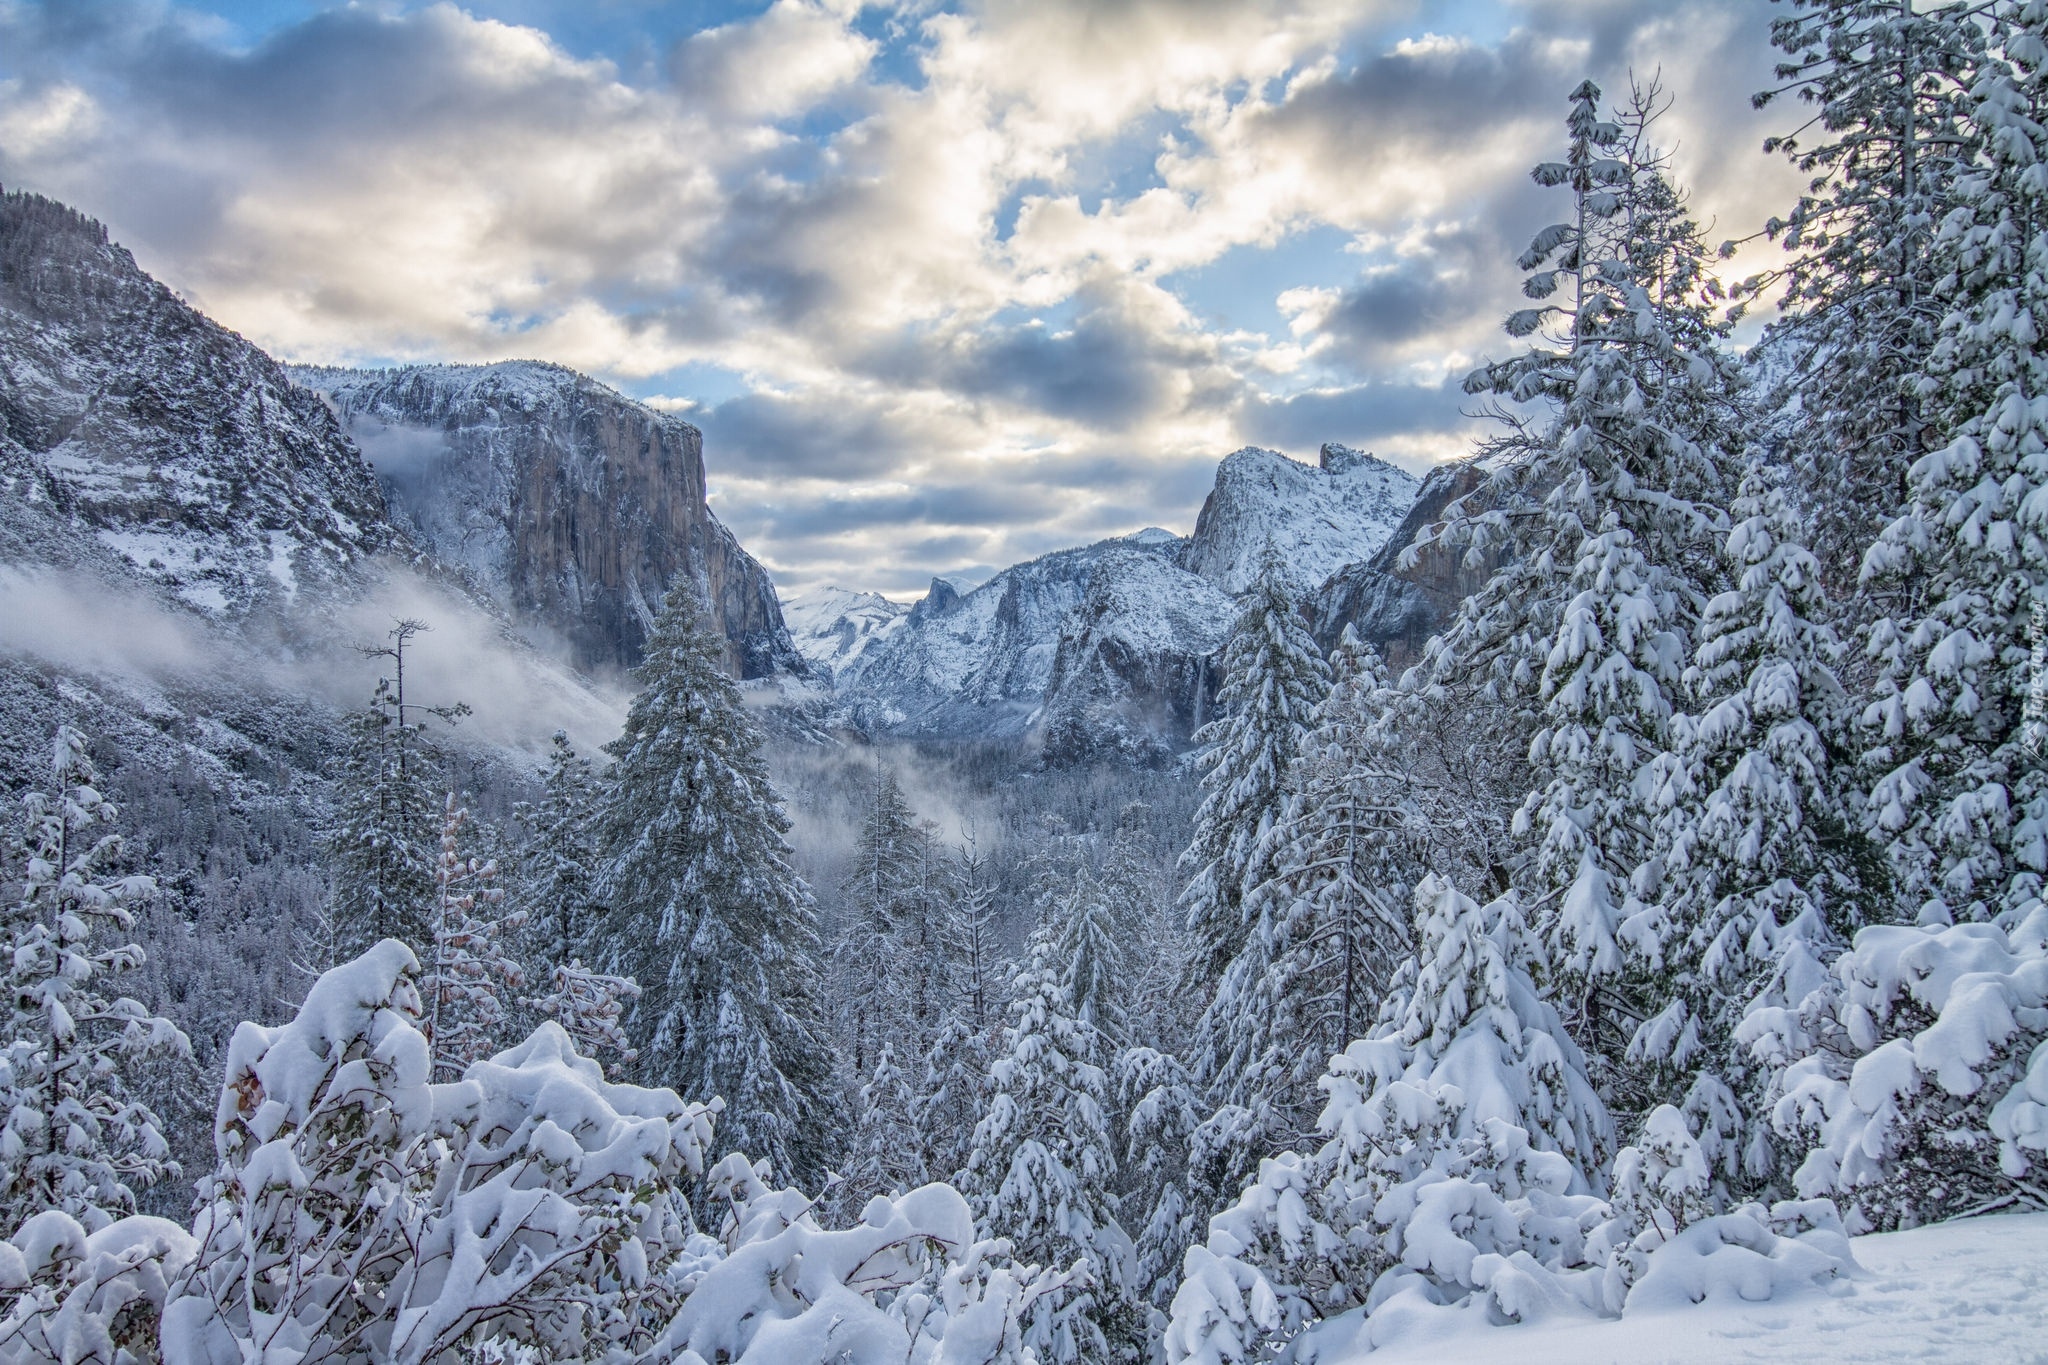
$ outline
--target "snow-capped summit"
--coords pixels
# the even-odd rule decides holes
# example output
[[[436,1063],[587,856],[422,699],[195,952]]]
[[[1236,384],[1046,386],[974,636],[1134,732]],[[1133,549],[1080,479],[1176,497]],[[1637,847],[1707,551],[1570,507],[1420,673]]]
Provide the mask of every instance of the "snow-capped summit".
[[[866,651],[902,627],[910,609],[878,593],[857,591],[831,586],[782,601],[783,618],[797,651],[827,678],[853,666]]]
[[[1298,596],[1312,592],[1345,566],[1368,559],[1386,543],[1411,506],[1421,482],[1415,476],[1372,455],[1332,443],[1322,446],[1319,464],[1313,467],[1271,450],[1248,446],[1224,458],[1182,558],[1183,566],[1229,593],[1239,593],[1256,580],[1270,546]]]

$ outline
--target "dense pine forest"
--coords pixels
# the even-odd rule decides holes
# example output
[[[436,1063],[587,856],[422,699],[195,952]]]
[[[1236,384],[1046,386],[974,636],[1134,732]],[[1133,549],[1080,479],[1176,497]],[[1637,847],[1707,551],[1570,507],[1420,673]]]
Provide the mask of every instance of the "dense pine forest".
[[[1736,283],[1672,174],[1657,81],[1560,91],[1555,156],[1532,170],[1556,217],[1527,247],[1499,355],[1464,381],[1492,422],[1468,486],[1404,553],[1456,563],[1479,584],[1419,649],[1395,658],[1348,629],[1326,650],[1275,553],[1241,595],[1188,752],[1053,762],[1022,741],[868,741],[736,682],[701,580],[682,574],[655,613],[618,734],[585,752],[564,732],[537,774],[468,750],[461,694],[420,695],[417,664],[445,644],[412,618],[368,642],[317,820],[211,815],[189,774],[102,776],[105,746],[70,720],[35,737],[6,856],[0,1191],[0,1361],[942,1363],[1347,1362],[1455,1320],[1509,1336],[1521,1324],[1813,1295],[1854,1277],[1861,1236],[2048,1208],[2048,374],[2033,309],[2048,311],[2048,2],[1797,0],[1776,18],[1778,138],[1809,189],[1756,232],[1777,265]],[[187,810],[189,847],[134,837]]]

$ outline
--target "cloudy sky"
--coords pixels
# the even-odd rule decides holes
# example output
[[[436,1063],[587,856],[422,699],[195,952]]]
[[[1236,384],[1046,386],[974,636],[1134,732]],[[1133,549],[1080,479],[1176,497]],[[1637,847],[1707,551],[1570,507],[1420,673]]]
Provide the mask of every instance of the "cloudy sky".
[[[1474,430],[1456,379],[1506,342],[1497,324],[1517,299],[1513,255],[1560,207],[1526,170],[1556,152],[1568,89],[1589,74],[1610,90],[1658,70],[1675,101],[1665,134],[1714,238],[1744,235],[1790,202],[1797,180],[1758,146],[1792,110],[1752,113],[1747,96],[1769,80],[1768,0],[897,0],[474,0],[464,5],[256,0],[0,2],[0,183],[56,196],[102,219],[143,265],[214,316],[286,359],[360,364],[533,357],[572,365],[703,426],[715,507],[790,593],[831,581],[911,596],[936,572],[985,571],[1049,549],[1156,524],[1187,531],[1221,454],[1255,443],[1308,459],[1333,439],[1416,467],[1460,453]]]

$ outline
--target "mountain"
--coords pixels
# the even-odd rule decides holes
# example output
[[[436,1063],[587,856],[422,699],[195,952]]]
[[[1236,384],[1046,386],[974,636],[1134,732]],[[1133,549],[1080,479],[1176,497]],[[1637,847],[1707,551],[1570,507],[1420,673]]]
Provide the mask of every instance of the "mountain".
[[[1234,597],[1258,577],[1269,551],[1306,604],[1333,575],[1380,552],[1404,521],[1420,481],[1368,454],[1329,444],[1314,467],[1258,447],[1241,450],[1223,459],[1192,536],[1184,539],[1157,528],[1013,565],[969,592],[943,579],[907,612],[840,588],[803,606],[814,660],[839,650],[830,663],[840,717],[861,729],[922,736],[1036,738],[1048,763],[1078,763],[1113,754],[1149,763],[1175,752],[1199,724],[1217,683],[1214,660],[1235,615]]]
[[[300,367],[293,376],[323,394],[375,469],[394,520],[435,556],[462,567],[519,624],[563,639],[579,667],[601,670],[633,666],[667,585],[686,572],[706,584],[715,617],[729,641],[726,665],[742,679],[807,673],[807,664],[790,639],[769,576],[708,509],[701,433],[686,421],[644,406],[577,372],[541,362],[508,362],[486,365],[420,365],[376,372]]]
[[[257,347],[199,314],[146,274],[97,222],[39,195],[0,195],[0,475],[7,492],[5,556],[10,563],[103,560],[105,551],[193,608],[232,620],[267,609],[283,617],[303,591],[336,586],[369,557],[395,544],[377,481],[330,411]]]
[[[1181,558],[1184,568],[1231,594],[1242,592],[1258,577],[1269,548],[1297,595],[1312,593],[1343,567],[1371,557],[1391,536],[1414,501],[1420,481],[1413,475],[1370,454],[1327,443],[1314,467],[1273,451],[1250,446],[1225,457]]]
[[[829,587],[782,601],[783,618],[794,646],[818,677],[828,681],[837,674],[855,667],[862,653],[903,626],[912,609],[879,594]]]
[[[1491,506],[1485,486],[1487,470],[1476,458],[1442,465],[1430,470],[1403,519],[1373,556],[1339,570],[1303,601],[1315,637],[1326,649],[1335,643],[1348,625],[1397,669],[1414,662],[1430,637],[1445,624],[1464,599],[1484,586],[1502,561],[1498,553],[1489,553],[1470,563],[1460,545],[1420,544],[1410,565],[1402,562],[1424,533],[1442,522],[1451,503],[1465,497],[1468,512],[1483,512]]]

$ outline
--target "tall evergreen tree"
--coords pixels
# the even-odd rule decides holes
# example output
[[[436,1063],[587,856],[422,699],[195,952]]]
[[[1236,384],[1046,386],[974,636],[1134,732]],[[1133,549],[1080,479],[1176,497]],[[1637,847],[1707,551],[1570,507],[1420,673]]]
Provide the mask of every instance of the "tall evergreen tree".
[[[1204,983],[1216,981],[1241,946],[1249,928],[1242,903],[1247,890],[1262,882],[1270,870],[1258,858],[1261,840],[1281,811],[1284,778],[1328,685],[1328,670],[1274,561],[1250,589],[1221,654],[1224,677],[1216,702],[1222,714],[1196,732],[1206,794],[1180,865],[1189,878],[1179,901],[1197,945],[1195,966]]]
[[[1076,964],[1063,959],[1059,947],[1065,928],[1056,914],[1043,918],[1031,941],[1026,966],[1017,974],[1003,1052],[992,1068],[987,1107],[975,1133],[962,1185],[987,1236],[1008,1238],[1020,1262],[1082,1269],[1076,1290],[1057,1303],[1043,1300],[1026,1318],[1025,1340],[1048,1365],[1136,1360],[1142,1326],[1129,1282],[1131,1240],[1118,1223],[1112,1185],[1118,1169],[1110,1117],[1110,1047],[1100,1030],[1077,1010],[1069,991]]]
[[[2002,2],[1948,21],[1988,48],[1976,55],[1967,91],[1949,96],[1975,158],[1951,173],[1944,201],[1953,204],[1926,248],[1940,320],[1913,395],[1920,421],[1903,509],[1868,553],[1863,582],[1903,600],[1872,632],[1869,648],[1880,667],[1871,706],[1874,825],[1894,850],[1908,911],[1932,923],[2016,916],[2040,892],[2048,864],[2048,789],[2040,761],[2048,736],[2040,650],[2048,622],[2048,544],[2041,508],[2048,479],[2048,365],[2038,332],[2048,314],[2048,200],[2041,6]]]
[[[693,582],[672,587],[651,632],[622,737],[609,747],[617,765],[600,824],[606,854],[594,891],[606,914],[594,941],[600,969],[637,980],[643,990],[626,1021],[641,1077],[691,1096],[725,1100],[717,1148],[772,1161],[776,1170],[812,1182],[823,1171],[830,1064],[816,960],[817,914],[809,889],[789,866],[788,829],[760,754],[761,736],[744,710],[738,688],[721,668],[722,641],[707,624]]]
[[[428,964],[419,981],[426,1011],[425,1030],[436,1066],[446,1079],[458,1079],[470,1064],[490,1056],[513,1040],[506,1036],[517,990],[525,984],[525,970],[511,954],[512,940],[525,921],[523,911],[500,911],[505,892],[497,884],[497,863],[465,853],[461,845],[468,814],[451,791],[445,799],[436,872],[436,893]]]
[[[857,1084],[865,1084],[885,1040],[916,1043],[919,1053],[932,1039],[943,985],[933,979],[943,900],[935,881],[938,856],[930,830],[919,822],[892,773],[878,761],[855,846],[840,887],[843,920],[834,939],[834,966],[841,983],[839,994],[848,1061]]]
[[[111,831],[117,809],[102,796],[83,734],[65,725],[56,732],[47,787],[27,795],[21,897],[5,918],[0,1035],[0,1224],[11,1229],[44,1210],[62,1210],[93,1229],[135,1209],[135,1191],[177,1171],[157,1117],[130,1089],[127,1073],[133,1063],[150,1053],[190,1054],[188,1041],[170,1021],[151,1015],[137,1000],[108,993],[113,980],[143,965],[143,950],[128,940],[135,903],[156,890],[151,877],[113,875],[122,840]]]
[[[1519,700],[1533,729],[1529,752],[1537,783],[1515,818],[1528,850],[1516,881],[1546,908],[1544,930],[1576,997],[1567,1013],[1616,1083],[1627,1079],[1619,1061],[1646,1007],[1636,985],[1622,980],[1621,925],[1646,909],[1639,895],[1655,892],[1654,832],[1637,787],[1645,768],[1670,748],[1674,710],[1700,612],[1720,574],[1716,551],[1737,420],[1735,367],[1720,350],[1707,251],[1665,179],[1651,133],[1659,105],[1656,90],[1637,90],[1619,121],[1600,118],[1598,86],[1585,81],[1571,94],[1567,160],[1536,167],[1536,181],[1572,191],[1573,220],[1544,229],[1521,260],[1530,298],[1558,300],[1510,316],[1509,334],[1539,338],[1524,354],[1469,376],[1467,389],[1550,406],[1553,415],[1540,428],[1523,421],[1493,449],[1508,513],[1487,513],[1476,530],[1513,536],[1517,553],[1429,648],[1437,677]]]
[[[565,732],[555,731],[543,772],[541,799],[519,812],[528,835],[520,851],[518,899],[527,916],[523,945],[537,963],[560,963],[581,950],[596,913],[592,901],[596,857],[597,821],[603,798],[603,785],[588,760],[577,753]]]

